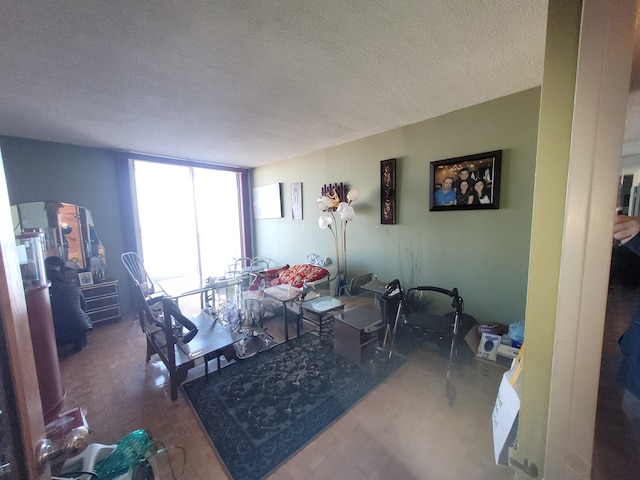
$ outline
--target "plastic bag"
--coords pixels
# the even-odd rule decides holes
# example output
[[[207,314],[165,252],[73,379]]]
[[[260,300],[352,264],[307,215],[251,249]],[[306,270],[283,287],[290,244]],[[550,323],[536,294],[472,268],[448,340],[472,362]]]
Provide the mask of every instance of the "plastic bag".
[[[119,441],[116,448],[108,457],[98,463],[95,470],[100,479],[105,480],[113,480],[128,472],[133,466],[143,460],[146,451],[153,443],[150,434],[145,430],[137,430],[128,434]]]
[[[521,347],[524,341],[524,321],[520,319],[520,321],[513,323],[509,325],[509,337],[511,338],[513,347]]]

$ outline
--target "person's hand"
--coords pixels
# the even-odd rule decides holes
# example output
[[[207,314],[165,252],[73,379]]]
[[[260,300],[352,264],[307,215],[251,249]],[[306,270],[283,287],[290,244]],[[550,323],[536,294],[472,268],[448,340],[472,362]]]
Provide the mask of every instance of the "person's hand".
[[[640,232],[640,217],[633,217],[625,215],[616,215],[614,230],[614,238],[624,244],[630,240]]]

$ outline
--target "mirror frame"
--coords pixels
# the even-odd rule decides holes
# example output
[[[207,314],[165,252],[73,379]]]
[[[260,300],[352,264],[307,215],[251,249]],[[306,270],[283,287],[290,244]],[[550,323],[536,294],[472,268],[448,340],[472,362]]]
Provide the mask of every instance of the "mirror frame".
[[[91,211],[85,207],[67,202],[40,201],[11,205],[11,211],[15,235],[41,228],[45,234],[45,257],[56,256],[74,264],[78,271],[90,271],[98,276],[104,276],[104,268],[106,264],[106,256],[104,247],[97,234]]]

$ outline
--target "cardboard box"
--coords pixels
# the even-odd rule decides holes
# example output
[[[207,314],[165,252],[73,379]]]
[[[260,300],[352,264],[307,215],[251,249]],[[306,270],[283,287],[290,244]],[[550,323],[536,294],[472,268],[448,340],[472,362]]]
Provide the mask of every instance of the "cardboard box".
[[[520,349],[518,347],[514,347],[509,344],[505,344],[503,343],[498,346],[497,354],[500,356],[507,358],[514,359],[518,354]]]
[[[472,327],[465,337],[465,341],[469,348],[470,348],[474,355],[476,355],[480,346],[482,335],[478,331],[477,326]],[[493,360],[489,359],[484,359],[476,356],[476,360],[484,361],[492,364],[496,364],[502,367],[510,368],[512,359],[499,354],[499,351],[498,354]]]
[[[497,356],[498,347],[501,341],[501,337],[502,336],[484,332],[486,333],[482,333],[479,345],[476,355],[481,358],[483,358],[491,361],[495,361]]]

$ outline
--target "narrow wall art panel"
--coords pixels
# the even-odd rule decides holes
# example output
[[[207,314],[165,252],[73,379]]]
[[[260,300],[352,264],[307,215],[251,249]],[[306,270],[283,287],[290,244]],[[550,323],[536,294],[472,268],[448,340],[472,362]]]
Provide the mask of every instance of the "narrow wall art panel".
[[[382,161],[380,169],[381,177],[381,224],[396,224],[396,158]]]

